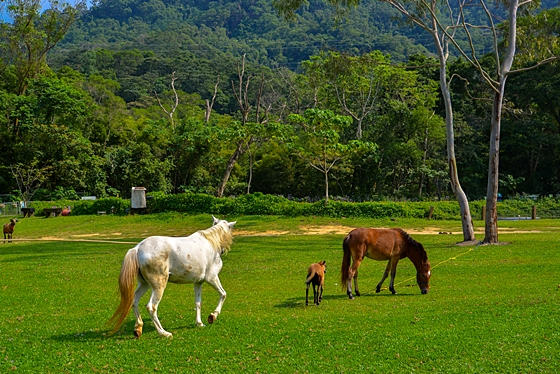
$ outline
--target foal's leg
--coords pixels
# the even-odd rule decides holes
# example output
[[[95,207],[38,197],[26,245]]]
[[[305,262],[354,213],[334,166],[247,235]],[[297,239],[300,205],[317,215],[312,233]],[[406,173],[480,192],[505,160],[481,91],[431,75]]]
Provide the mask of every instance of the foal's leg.
[[[389,259],[386,268],[382,277],[376,288],[376,293],[379,293],[381,289],[382,285],[388,276],[391,268],[391,265],[392,259]]]
[[[138,306],[140,300],[142,296],[146,293],[149,288],[149,284],[140,276],[138,278],[138,285],[134,295],[133,308],[136,319],[136,322],[134,328],[134,334],[138,339],[142,335],[142,331],[143,323]]]
[[[308,298],[310,283],[308,283],[306,289],[306,298],[305,305],[308,306]]]
[[[215,310],[215,311],[208,316],[208,323],[212,324],[217,318],[218,316],[221,312],[222,307],[227,295],[225,290],[223,288],[220,281],[218,276],[216,275],[215,277],[206,281],[220,294],[220,298]]]
[[[316,285],[314,282],[313,285],[313,289],[314,299],[314,303],[315,305],[319,305],[319,285]]]

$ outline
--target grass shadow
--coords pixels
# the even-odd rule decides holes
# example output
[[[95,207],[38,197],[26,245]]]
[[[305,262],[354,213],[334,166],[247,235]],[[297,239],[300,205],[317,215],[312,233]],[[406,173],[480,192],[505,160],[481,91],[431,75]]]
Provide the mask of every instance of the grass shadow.
[[[110,335],[111,330],[105,328],[97,330],[56,335],[51,337],[52,340],[60,342],[84,342],[99,341],[119,339],[136,339],[133,332],[135,321],[128,321],[114,334]],[[143,335],[148,333],[157,332],[155,326],[145,323],[143,327]]]
[[[90,331],[73,333],[57,335],[52,336],[51,339],[52,340],[60,342],[77,342],[84,341],[82,342],[99,341],[104,340],[108,338],[109,330],[104,330],[102,331]]]
[[[279,303],[274,305],[275,308],[281,308],[290,309],[301,308],[305,307],[305,297],[303,296],[301,297],[295,297],[289,298]],[[348,297],[345,295],[323,295],[323,300],[328,300],[343,299]],[[313,305],[313,297],[311,293],[309,300],[309,305]]]

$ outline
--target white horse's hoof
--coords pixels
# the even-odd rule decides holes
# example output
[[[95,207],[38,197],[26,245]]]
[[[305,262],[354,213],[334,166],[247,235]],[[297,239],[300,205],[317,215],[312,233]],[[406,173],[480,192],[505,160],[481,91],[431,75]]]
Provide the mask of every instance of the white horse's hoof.
[[[161,333],[160,334],[160,335],[167,338],[172,339],[173,337],[172,333],[170,333],[166,331],[165,331]]]
[[[205,324],[201,322],[197,322],[197,327],[205,327]]]
[[[208,322],[209,324],[213,324],[216,320],[218,315],[213,313],[208,316]]]

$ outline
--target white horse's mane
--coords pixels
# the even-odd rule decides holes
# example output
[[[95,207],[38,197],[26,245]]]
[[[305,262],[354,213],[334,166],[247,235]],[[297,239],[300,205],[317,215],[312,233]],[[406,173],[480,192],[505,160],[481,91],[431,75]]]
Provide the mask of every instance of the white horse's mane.
[[[231,245],[233,242],[233,237],[229,225],[224,221],[220,221],[215,225],[207,229],[203,230],[199,230],[198,233],[204,237],[210,242],[212,247],[216,252],[225,253],[229,252]]]

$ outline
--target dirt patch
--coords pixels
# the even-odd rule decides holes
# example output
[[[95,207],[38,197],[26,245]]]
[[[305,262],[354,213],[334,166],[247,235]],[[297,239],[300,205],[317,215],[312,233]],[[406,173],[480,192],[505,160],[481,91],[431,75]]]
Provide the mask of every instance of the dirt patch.
[[[338,225],[324,225],[320,226],[305,226],[301,227],[305,235],[313,235],[334,234],[346,234],[350,232],[350,231],[355,228],[351,227]]]
[[[304,226],[300,228],[304,231],[304,234],[309,235],[336,234],[346,234],[353,230],[355,227],[344,226],[336,225],[326,225],[322,226]],[[405,230],[408,234],[413,235],[419,235],[448,234],[455,234],[452,232],[444,232],[437,228],[433,227],[428,227],[420,230],[412,229],[407,229]],[[385,229],[388,227],[377,227],[380,228]]]
[[[73,235],[70,236],[74,237],[89,237],[98,236],[101,234],[97,233],[93,233],[91,234],[85,234]]]
[[[235,230],[233,234],[235,235],[233,236],[272,236],[285,235],[290,233],[290,231],[270,230],[264,232],[260,232],[247,230]]]
[[[55,237],[49,236],[45,237],[38,238],[41,240],[52,241],[58,241],[63,240],[63,239]]]

